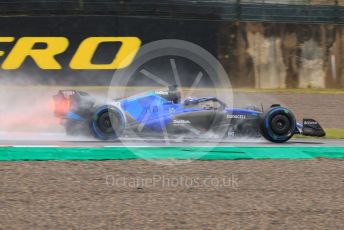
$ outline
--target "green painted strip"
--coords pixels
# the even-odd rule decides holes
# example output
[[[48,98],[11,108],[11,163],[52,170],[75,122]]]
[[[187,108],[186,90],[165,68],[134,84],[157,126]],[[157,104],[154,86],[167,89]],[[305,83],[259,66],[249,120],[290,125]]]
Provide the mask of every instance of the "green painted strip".
[[[211,160],[226,160],[249,159],[301,159],[324,158],[344,158],[344,147],[212,147],[136,147],[130,148],[122,147],[100,148],[26,148],[4,147],[0,149],[0,161],[22,161],[45,160],[119,160],[142,159],[188,159]]]

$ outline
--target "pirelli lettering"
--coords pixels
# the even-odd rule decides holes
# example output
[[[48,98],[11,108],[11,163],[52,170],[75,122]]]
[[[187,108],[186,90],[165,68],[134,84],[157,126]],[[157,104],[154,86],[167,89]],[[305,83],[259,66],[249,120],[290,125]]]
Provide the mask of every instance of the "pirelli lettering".
[[[130,65],[141,46],[141,40],[136,37],[89,37],[82,41],[76,50],[70,61],[69,66],[71,69],[82,70],[102,70],[121,69]],[[65,52],[69,46],[69,39],[65,37],[22,37],[16,40],[14,37],[0,37],[0,43],[14,43],[14,45],[1,64],[1,68],[5,70],[15,70],[21,67],[25,60],[30,57],[39,68],[46,70],[57,70],[62,69],[61,64],[56,60],[56,56]],[[111,63],[101,63],[93,64],[92,60],[98,47],[103,43],[110,43],[120,43],[120,48],[113,52],[117,52],[117,53]],[[5,51],[0,51],[0,57],[6,55]],[[36,48],[37,44],[44,45],[44,48]]]

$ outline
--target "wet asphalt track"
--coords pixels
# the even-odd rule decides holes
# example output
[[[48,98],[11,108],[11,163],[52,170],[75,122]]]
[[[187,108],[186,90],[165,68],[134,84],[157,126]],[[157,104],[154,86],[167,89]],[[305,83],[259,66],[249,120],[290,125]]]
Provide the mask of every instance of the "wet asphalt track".
[[[167,144],[161,139],[149,139],[144,141],[133,139],[126,139],[125,142],[117,141],[115,142],[111,141],[82,140],[75,139],[73,140],[0,140],[0,147],[8,146],[35,147],[81,147],[97,148],[106,147],[129,146],[140,146],[144,147],[157,146],[225,146],[232,146],[237,147],[244,146],[261,147],[259,146],[265,147],[272,146],[276,147],[280,146],[297,147],[333,147],[344,146],[344,140],[326,139],[327,140],[311,139],[293,139],[286,143],[281,144],[277,144],[271,143],[262,139],[253,140],[242,140],[244,139],[236,140],[222,141],[215,144],[213,142],[204,140],[205,141],[175,141],[171,141]]]
[[[262,147],[271,146],[309,147],[316,146],[324,147],[335,146],[344,146],[344,139],[305,138],[294,138],[286,143],[280,144],[275,144],[265,140],[262,138],[237,138],[221,140],[205,138],[194,139],[186,138],[181,139],[177,138],[171,138],[167,141],[161,138],[123,138],[117,141],[101,141],[88,137],[71,137],[64,134],[56,133],[30,134],[24,133],[23,134],[17,133],[12,134],[6,133],[0,133],[0,146],[38,146],[77,147],[94,147],[125,146],[236,146],[264,146]]]

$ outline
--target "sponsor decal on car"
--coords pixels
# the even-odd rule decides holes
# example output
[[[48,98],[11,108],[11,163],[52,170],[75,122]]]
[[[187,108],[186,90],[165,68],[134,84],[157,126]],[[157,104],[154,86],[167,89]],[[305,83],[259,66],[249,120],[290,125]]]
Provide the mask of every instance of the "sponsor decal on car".
[[[168,95],[168,92],[164,91],[156,91],[155,93],[159,95]]]
[[[246,119],[246,116],[241,114],[240,115],[228,114],[227,113],[227,118],[230,119]]]
[[[319,123],[315,121],[306,121],[305,120],[304,125],[316,125]]]
[[[173,120],[173,125],[177,126],[181,126],[190,124],[192,123],[188,120]]]

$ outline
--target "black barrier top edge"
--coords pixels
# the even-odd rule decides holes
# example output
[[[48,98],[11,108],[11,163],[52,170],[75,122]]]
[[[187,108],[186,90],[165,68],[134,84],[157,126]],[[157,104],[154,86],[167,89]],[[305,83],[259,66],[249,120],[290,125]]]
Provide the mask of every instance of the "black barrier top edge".
[[[18,15],[22,16],[73,15],[105,15],[145,17],[171,18],[200,20],[249,21],[278,22],[291,22],[300,23],[304,22],[311,23],[332,23],[339,24],[344,23],[344,6],[339,5],[337,1],[325,1],[337,3],[335,4],[324,4],[315,5],[309,4],[305,5],[299,4],[294,4],[250,3],[238,0],[224,1],[169,1],[162,3],[159,1],[145,1],[145,5],[141,2],[133,1],[112,2],[106,1],[99,1],[95,2],[91,1],[70,0],[59,1],[49,0],[47,1],[0,1],[0,16],[5,16]]]

